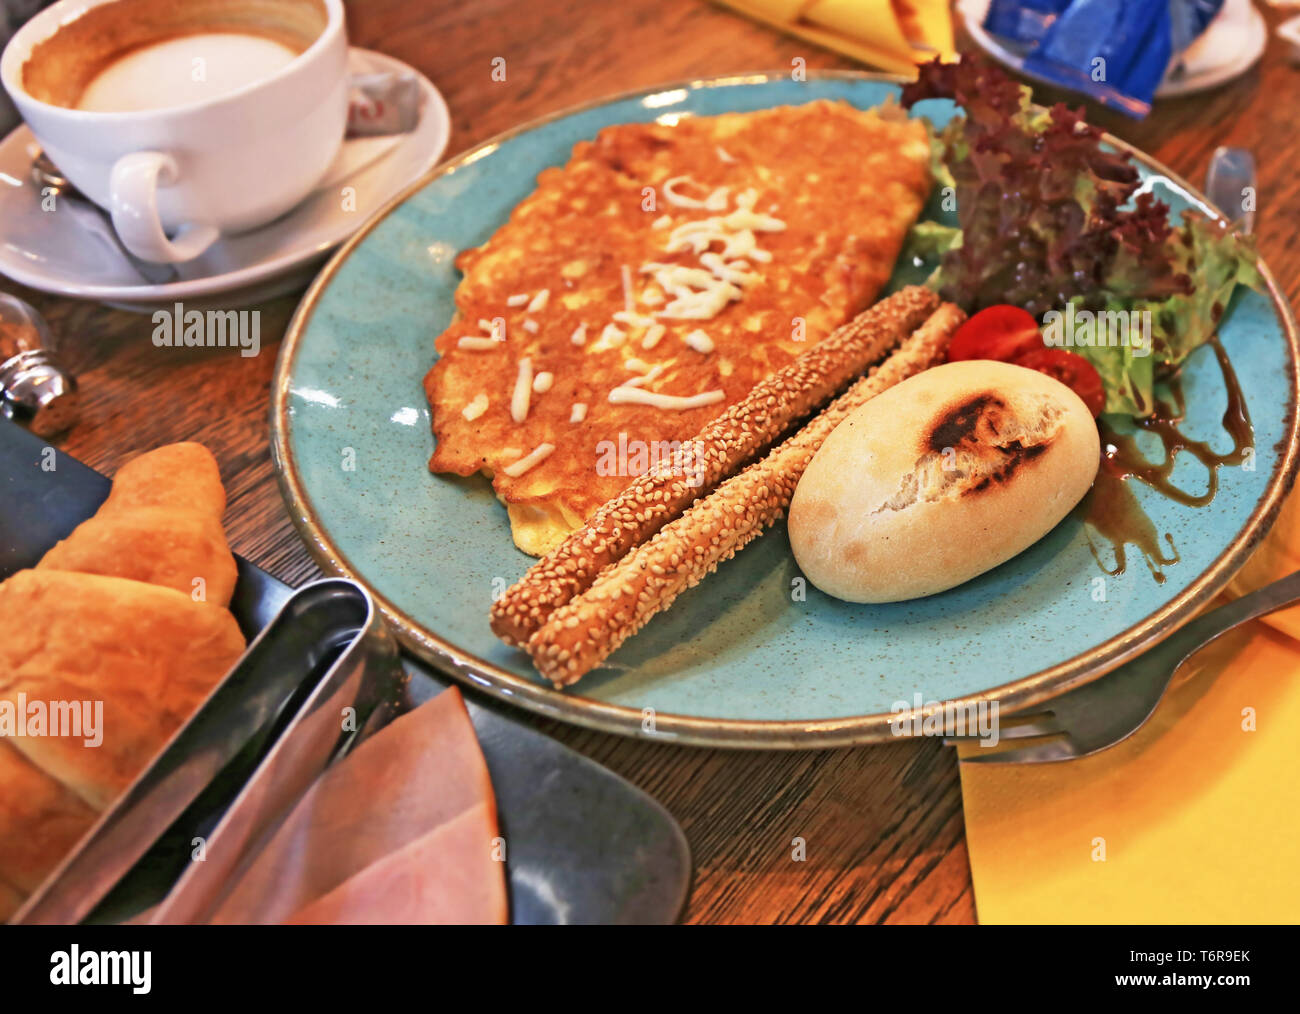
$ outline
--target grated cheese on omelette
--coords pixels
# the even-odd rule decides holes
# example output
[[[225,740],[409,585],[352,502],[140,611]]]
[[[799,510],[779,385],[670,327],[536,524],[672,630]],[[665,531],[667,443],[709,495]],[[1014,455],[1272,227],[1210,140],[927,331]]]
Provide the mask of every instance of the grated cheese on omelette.
[[[457,258],[464,276],[455,296],[457,317],[435,341],[439,358],[424,380],[437,444],[429,468],[463,475],[484,472],[506,505],[516,543],[529,554],[545,553],[634,477],[599,468],[602,441],[629,446],[688,439],[710,418],[875,299],[929,191],[929,146],[919,122],[820,100],[757,112],[610,127],[576,146],[567,165],[542,171],[537,186],[487,242]],[[464,411],[483,390],[500,392],[480,414]],[[522,448],[552,448],[520,470]],[[532,398],[534,377],[550,374],[546,397]],[[630,379],[626,364],[633,358],[647,370]],[[461,347],[461,337],[506,339]]]

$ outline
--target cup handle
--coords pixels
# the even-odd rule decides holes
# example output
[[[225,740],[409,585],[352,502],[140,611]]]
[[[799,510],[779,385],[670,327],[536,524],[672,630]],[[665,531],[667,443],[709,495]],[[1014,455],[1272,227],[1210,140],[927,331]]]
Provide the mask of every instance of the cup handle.
[[[181,263],[198,257],[219,238],[219,229],[209,224],[187,224],[180,229],[175,239],[168,239],[163,229],[157,207],[156,188],[173,184],[180,177],[177,163],[171,155],[153,151],[144,151],[123,155],[114,165],[110,179],[111,213],[115,230],[127,250],[142,260],[159,263]]]

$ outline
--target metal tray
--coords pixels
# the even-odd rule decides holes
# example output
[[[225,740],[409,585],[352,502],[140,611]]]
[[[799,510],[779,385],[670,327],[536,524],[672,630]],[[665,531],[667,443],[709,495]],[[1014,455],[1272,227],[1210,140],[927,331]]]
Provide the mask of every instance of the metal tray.
[[[669,923],[680,915],[690,884],[690,855],[680,827],[658,803],[611,772],[531,728],[497,703],[482,704],[466,693],[467,705],[491,774],[503,833],[511,843],[507,874],[513,924],[591,923]],[[97,509],[109,491],[109,480],[56,449],[53,470],[40,467],[50,460],[49,445],[14,424],[0,418],[0,578],[35,563],[46,550]],[[295,708],[279,709],[168,828],[88,917],[91,922],[120,922],[159,902],[188,865],[189,841],[212,830],[260,763],[267,759]],[[267,627],[294,592],[241,557],[232,610],[250,641]],[[432,697],[451,683],[410,658],[401,659],[404,678],[391,685],[358,735],[332,749],[334,757],[403,711]],[[326,680],[338,661],[323,650],[288,701],[301,703]],[[346,600],[348,582],[326,581],[313,587],[333,586],[333,598]],[[321,636],[339,652],[340,628]],[[372,690],[360,692],[363,705],[370,706]],[[352,629],[361,619],[354,601]],[[62,867],[74,868],[76,853]],[[152,767],[133,788],[148,780]]]
[[[246,848],[299,798],[326,767],[356,741],[397,672],[397,648],[366,592],[353,582],[335,579],[316,582],[294,592],[225,678],[127,791],[107,809],[79,844],[13,918],[14,923],[63,925],[81,922],[95,911],[94,921],[121,921],[135,917],[161,897],[176,876],[190,877],[197,872],[223,883]],[[341,731],[344,707],[353,707],[359,717],[348,734]],[[188,861],[196,837],[206,842],[204,863]],[[99,904],[121,883],[113,902]],[[243,788],[232,802],[231,791],[242,784]],[[220,825],[211,826],[216,814],[223,813]],[[139,865],[142,873],[123,880]]]

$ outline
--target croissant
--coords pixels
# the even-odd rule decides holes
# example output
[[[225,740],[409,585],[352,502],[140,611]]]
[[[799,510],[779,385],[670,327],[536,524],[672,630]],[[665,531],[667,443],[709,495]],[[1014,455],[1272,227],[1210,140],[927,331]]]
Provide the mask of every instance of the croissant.
[[[109,497],[96,514],[45,555],[33,569],[18,572],[0,584],[0,921],[9,918],[189,717],[242,653],[245,642],[228,608],[237,569],[220,524],[226,500],[215,461],[201,444],[183,443],[157,449],[121,466]]]
[[[221,606],[228,606],[236,580],[236,565],[221,526],[226,500],[215,459],[201,444],[187,442],[164,446],[127,462],[119,469],[110,494],[97,513],[45,554],[36,568],[115,576],[167,587]]]

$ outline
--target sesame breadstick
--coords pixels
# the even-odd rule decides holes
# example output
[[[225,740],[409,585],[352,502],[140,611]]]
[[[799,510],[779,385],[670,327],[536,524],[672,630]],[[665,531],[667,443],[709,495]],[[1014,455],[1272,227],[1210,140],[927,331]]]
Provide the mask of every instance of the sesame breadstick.
[[[623,492],[598,509],[584,527],[571,534],[492,604],[491,627],[505,643],[521,646],[548,620],[552,612],[590,587],[599,572],[649,538],[701,496],[763,451],[794,423],[816,409],[895,346],[935,310],[939,297],[924,287],[909,286],[879,302],[755,386],[749,394],[709,423],[692,441],[682,443],[691,460],[684,463],[681,452],[634,480]]]
[[[880,392],[936,364],[942,357],[951,335],[966,317],[955,305],[945,304],[893,354],[797,432],[760,460],[725,482],[620,561],[604,570],[588,590],[558,609],[530,639],[527,648],[539,672],[559,687],[571,684],[598,665],[649,620],[782,517],[811,458],[841,421]]]

